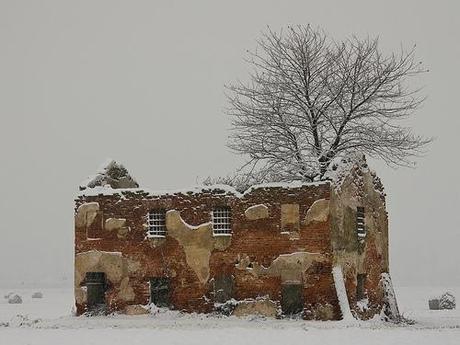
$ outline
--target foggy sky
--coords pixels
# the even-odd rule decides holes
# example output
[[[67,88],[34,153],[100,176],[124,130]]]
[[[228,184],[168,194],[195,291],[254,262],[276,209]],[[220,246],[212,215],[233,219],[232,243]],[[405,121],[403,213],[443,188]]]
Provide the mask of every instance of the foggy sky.
[[[64,278],[73,279],[73,200],[79,184],[88,175],[93,174],[101,162],[110,157],[122,162],[142,186],[161,189],[185,187],[196,183],[198,177],[231,173],[242,160],[226,149],[229,122],[222,110],[226,106],[223,84],[247,77],[247,68],[243,61],[246,50],[255,48],[255,40],[268,24],[276,30],[289,24],[318,24],[337,39],[354,34],[380,36],[383,49],[388,52],[417,43],[418,56],[431,71],[422,79],[428,99],[411,123],[417,133],[437,137],[425,158],[420,159],[416,169],[392,169],[379,162],[371,162],[386,186],[390,226],[390,267],[395,283],[401,285],[460,285],[460,218],[458,86],[460,54],[458,17],[460,6],[458,1],[365,1],[158,1],[0,1],[0,235],[0,285],[35,284],[61,284]]]

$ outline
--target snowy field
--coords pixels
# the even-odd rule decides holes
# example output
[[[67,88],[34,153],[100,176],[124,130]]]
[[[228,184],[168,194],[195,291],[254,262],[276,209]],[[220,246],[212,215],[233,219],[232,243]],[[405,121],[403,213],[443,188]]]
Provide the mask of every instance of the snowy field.
[[[405,317],[416,321],[411,325],[393,325],[379,321],[357,322],[317,322],[297,320],[272,320],[257,318],[242,319],[183,314],[175,312],[163,312],[147,316],[71,317],[73,298],[72,289],[36,289],[32,290],[18,289],[0,290],[0,345],[29,344],[64,344],[68,345],[79,344],[125,344],[198,344],[202,345],[251,344],[340,344],[444,344],[460,344],[460,310],[428,311],[427,299],[431,296],[439,295],[447,290],[460,298],[460,287],[447,289],[437,288],[412,288],[396,288],[400,308]],[[23,304],[10,304],[2,297],[10,292],[15,292],[23,297]],[[36,291],[43,291],[43,299],[32,299],[31,294]]]

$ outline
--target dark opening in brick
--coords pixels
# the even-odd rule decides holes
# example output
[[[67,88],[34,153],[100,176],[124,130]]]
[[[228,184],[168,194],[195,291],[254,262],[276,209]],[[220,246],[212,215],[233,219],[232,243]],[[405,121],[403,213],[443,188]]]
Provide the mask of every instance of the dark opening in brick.
[[[233,297],[233,276],[231,275],[222,275],[214,278],[214,296],[215,302],[220,303],[224,303],[229,300]]]
[[[85,284],[87,288],[87,308],[89,312],[94,313],[103,313],[106,309],[105,293],[107,287],[106,280],[106,276],[104,272],[86,272]]]
[[[158,307],[170,307],[170,279],[166,277],[154,277],[150,279],[150,303],[154,304]]]
[[[358,274],[357,276],[356,295],[356,300],[361,300],[365,298],[365,286],[367,274]]]
[[[303,288],[302,284],[282,284],[282,296],[281,303],[282,311],[284,315],[290,315],[297,314],[303,310]]]

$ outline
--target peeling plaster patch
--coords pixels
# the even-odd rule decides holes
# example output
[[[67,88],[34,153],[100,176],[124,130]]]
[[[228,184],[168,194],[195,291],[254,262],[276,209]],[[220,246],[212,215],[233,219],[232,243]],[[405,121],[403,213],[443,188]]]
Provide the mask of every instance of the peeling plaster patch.
[[[198,226],[192,226],[186,223],[181,217],[179,211],[171,210],[166,213],[166,226],[168,233],[172,238],[176,239],[183,248],[186,256],[186,262],[195,273],[202,285],[208,281],[210,272],[209,265],[209,261],[211,253],[214,249],[224,250],[230,245],[231,237],[222,238],[213,236],[212,224],[210,222],[202,224]]]
[[[328,303],[324,303],[326,304],[320,304],[314,307],[312,311],[315,320],[320,320],[325,321],[334,320],[334,310],[332,305]]]
[[[109,231],[116,230],[125,226],[126,220],[127,219],[121,218],[109,218],[105,220],[105,229]]]
[[[246,269],[256,276],[266,275],[271,276],[280,276],[282,283],[301,283],[303,274],[314,262],[323,262],[328,260],[322,253],[299,252],[279,255],[267,268],[257,263],[252,263],[252,267],[248,256],[241,256],[236,266],[239,269]]]
[[[148,241],[149,246],[152,248],[156,248],[166,243],[166,237],[161,237],[163,238],[157,237],[146,237],[146,238]]]
[[[99,210],[99,203],[97,202],[88,202],[90,203],[85,203],[79,206],[76,213],[75,218],[75,225],[77,229],[80,228],[86,228],[90,226],[96,217]]]
[[[305,225],[308,225],[313,222],[326,222],[329,216],[329,200],[325,199],[319,199],[314,202],[308,210],[304,221]]]
[[[345,277],[350,276],[354,276],[359,273],[365,273],[364,262],[364,256],[360,255],[356,252],[350,252],[343,250],[337,250],[334,254],[334,259],[333,261],[335,265],[342,267],[343,273]]]
[[[75,298],[76,302],[82,304],[82,303],[86,303],[87,299],[87,291],[86,286],[75,286],[74,290],[75,294]]]
[[[129,284],[129,277],[124,277],[121,282],[118,297],[125,301],[133,301],[135,298],[134,290],[133,289]]]
[[[128,258],[127,263],[128,272],[133,273],[134,273],[140,270],[141,268],[141,263],[138,261],[133,260]]]
[[[216,236],[218,237],[213,237],[214,241],[214,249],[222,251],[226,249],[230,246],[232,237],[230,236]]]
[[[281,231],[297,232],[299,229],[299,204],[282,204],[281,207]]]
[[[278,313],[278,307],[276,303],[267,298],[259,298],[261,299],[239,301],[232,313],[233,316],[242,317],[248,316],[259,315],[267,317],[276,317]]]
[[[240,270],[252,270],[251,263],[249,256],[245,254],[238,254],[237,258],[237,262],[235,265],[236,268]]]
[[[120,218],[107,218],[105,222],[105,230],[110,231],[116,231],[117,233],[117,237],[120,238],[125,238],[130,229],[128,229],[130,228],[125,226],[126,222],[126,219]]]
[[[149,310],[142,305],[137,304],[135,305],[127,305],[124,310],[124,314],[129,315],[142,315],[149,314]]]
[[[126,301],[134,300],[134,293],[132,289],[129,285],[129,274],[137,270],[140,264],[123,257],[120,252],[105,252],[93,250],[88,252],[78,253],[75,258],[75,293],[77,303],[86,303],[86,295],[84,292],[84,287],[80,287],[80,286],[84,279],[87,272],[105,272],[108,281],[114,285],[119,287],[119,291],[117,297]]]
[[[249,220],[256,220],[266,218],[269,216],[268,208],[266,205],[262,204],[258,204],[250,207],[246,209],[245,214],[246,218]]]

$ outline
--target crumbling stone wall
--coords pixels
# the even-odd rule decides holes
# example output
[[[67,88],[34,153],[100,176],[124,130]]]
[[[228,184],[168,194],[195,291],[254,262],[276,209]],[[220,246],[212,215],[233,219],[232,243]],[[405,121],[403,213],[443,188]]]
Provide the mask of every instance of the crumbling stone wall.
[[[345,280],[345,284],[350,305],[354,314],[363,319],[370,318],[381,311],[383,304],[383,290],[380,282],[381,274],[389,272],[388,251],[388,221],[385,203],[385,196],[381,182],[375,174],[367,166],[365,158],[354,164],[350,172],[339,182],[331,184],[330,206],[331,210],[331,237],[334,256],[334,265],[341,265]],[[357,303],[357,287],[358,273],[366,276],[364,288],[368,303],[363,309],[362,303]],[[360,239],[357,234],[357,207],[365,207],[365,222],[366,236]]]
[[[221,276],[230,276],[233,280],[233,297],[240,301],[260,298],[264,296],[277,305],[281,302],[282,283],[301,283],[306,314],[316,318],[337,319],[341,317],[331,272],[333,261],[329,214],[330,184],[326,182],[287,188],[274,186],[255,188],[243,195],[216,187],[205,188],[199,192],[186,192],[156,195],[140,189],[114,190],[110,193],[85,196],[83,192],[76,201],[75,216],[75,286],[77,314],[84,313],[86,306],[84,279],[85,273],[92,270],[106,271],[108,282],[107,303],[110,311],[122,311],[129,305],[145,304],[149,302],[149,278],[154,277],[169,277],[171,286],[171,303],[173,308],[193,312],[209,312],[215,310],[214,279]],[[211,220],[212,208],[228,205],[232,211],[232,236],[213,236]],[[159,208],[167,210],[166,218],[167,234],[166,238],[147,238],[147,215],[150,210]]]

